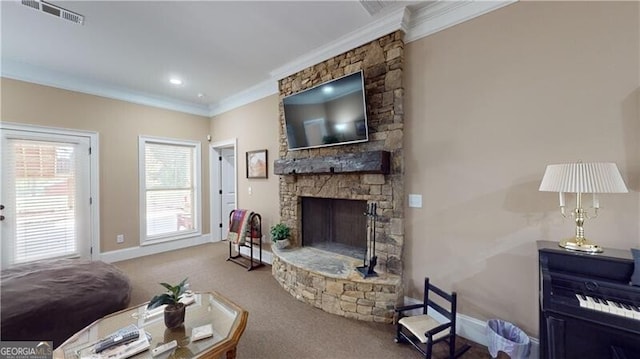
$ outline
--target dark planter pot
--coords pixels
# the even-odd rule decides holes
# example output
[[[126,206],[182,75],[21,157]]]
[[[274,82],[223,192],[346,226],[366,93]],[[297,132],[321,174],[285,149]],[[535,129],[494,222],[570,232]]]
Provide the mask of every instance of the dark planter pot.
[[[185,307],[184,303],[179,303],[176,305],[166,305],[164,313],[164,318],[165,324],[167,328],[177,328],[183,325],[185,317],[185,311],[186,307]]]

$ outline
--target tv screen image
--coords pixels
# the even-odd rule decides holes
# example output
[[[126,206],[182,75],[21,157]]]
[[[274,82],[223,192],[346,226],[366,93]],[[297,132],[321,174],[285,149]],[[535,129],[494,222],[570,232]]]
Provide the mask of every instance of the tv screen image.
[[[288,146],[289,150],[294,150],[368,141],[368,132],[363,72],[359,71],[324,83],[301,92],[287,96],[283,100],[284,113]]]

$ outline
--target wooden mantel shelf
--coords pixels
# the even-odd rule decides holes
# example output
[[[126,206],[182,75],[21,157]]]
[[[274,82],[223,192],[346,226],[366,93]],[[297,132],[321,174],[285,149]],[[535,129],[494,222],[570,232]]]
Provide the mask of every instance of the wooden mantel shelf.
[[[360,173],[383,174],[388,174],[390,170],[390,153],[386,151],[369,151],[371,152],[353,153],[349,153],[332,156],[322,156],[310,158],[286,159],[277,159],[274,163],[274,173],[277,175],[319,174]]]

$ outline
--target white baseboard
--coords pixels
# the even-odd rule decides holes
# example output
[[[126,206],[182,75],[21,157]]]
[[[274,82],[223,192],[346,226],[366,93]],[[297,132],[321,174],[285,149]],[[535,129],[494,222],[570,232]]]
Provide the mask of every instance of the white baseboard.
[[[460,336],[467,339],[482,345],[487,346],[486,328],[487,324],[486,322],[463,314],[457,314],[456,318],[457,322],[456,333]],[[531,352],[529,358],[532,359],[539,359],[539,340],[536,338],[530,337],[531,343]],[[446,318],[436,311],[429,308],[428,313],[431,316],[436,320],[440,322],[445,322]],[[421,302],[423,301],[404,296],[404,300],[406,305],[423,303]],[[416,315],[421,314],[420,309],[411,311],[411,315]]]
[[[268,264],[272,265],[272,253],[263,249],[262,252],[262,263]],[[240,247],[240,252],[241,254],[246,256],[250,256],[250,248],[246,247]],[[253,256],[253,258],[259,260],[259,251],[257,247],[254,247]]]
[[[193,237],[149,245],[133,247],[102,253],[99,256],[102,261],[110,263],[126,260],[159,253],[170,251],[213,242],[209,233],[195,237]]]

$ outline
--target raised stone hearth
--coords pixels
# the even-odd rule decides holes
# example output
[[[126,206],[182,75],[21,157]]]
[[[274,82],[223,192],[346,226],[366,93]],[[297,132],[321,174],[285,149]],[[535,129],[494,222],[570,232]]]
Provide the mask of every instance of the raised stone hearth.
[[[363,278],[355,268],[363,264],[361,260],[316,249],[304,247],[305,248],[281,249],[273,248],[272,274],[281,286],[297,299],[330,313],[358,320],[391,323],[393,319],[395,306],[400,303],[402,298],[401,281],[399,276],[381,272],[378,277]]]

